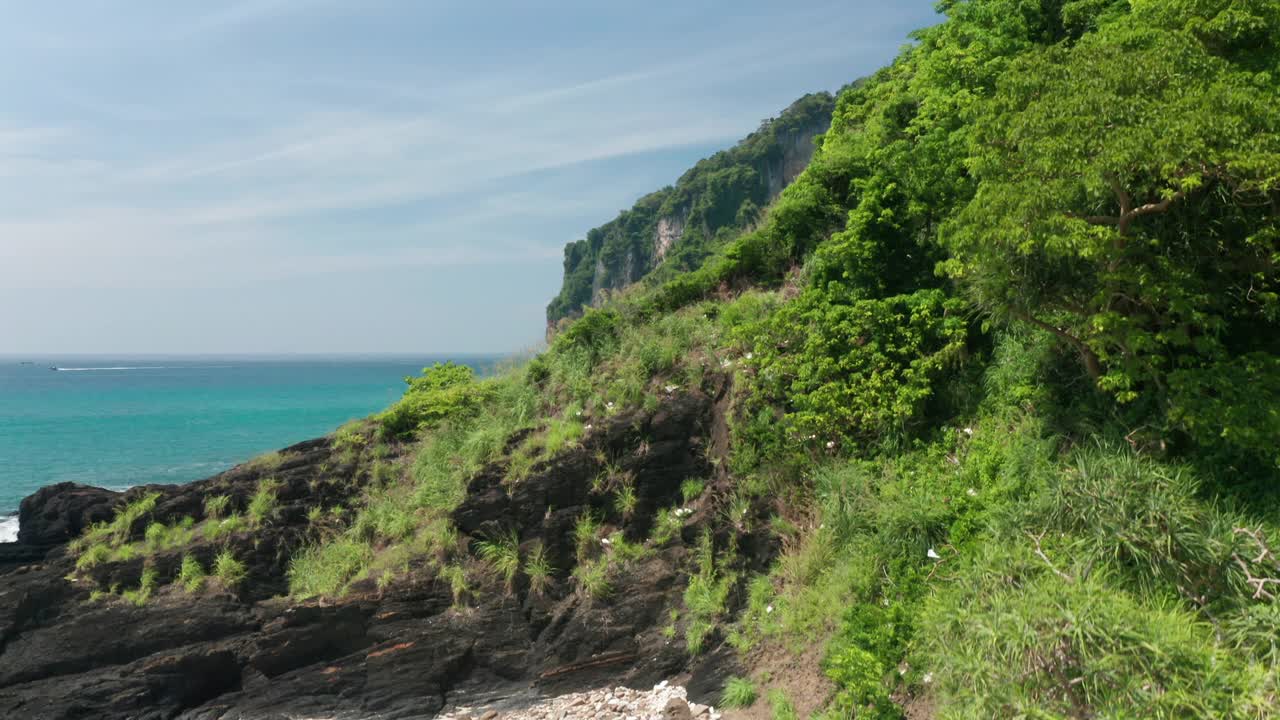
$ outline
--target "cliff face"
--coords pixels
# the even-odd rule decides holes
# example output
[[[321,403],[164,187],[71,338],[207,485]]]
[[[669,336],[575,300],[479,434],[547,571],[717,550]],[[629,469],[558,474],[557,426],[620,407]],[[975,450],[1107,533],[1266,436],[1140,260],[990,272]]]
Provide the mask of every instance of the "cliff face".
[[[736,146],[701,161],[683,175],[675,185],[646,196],[614,220],[589,232],[585,238],[570,244],[565,248],[563,289],[547,308],[549,332],[563,319],[577,316],[584,306],[601,304],[609,295],[643,280],[665,263],[674,271],[691,269],[720,246],[754,223],[760,211],[802,172],[814,155],[814,138],[828,130],[835,99],[825,92],[803,97]]]

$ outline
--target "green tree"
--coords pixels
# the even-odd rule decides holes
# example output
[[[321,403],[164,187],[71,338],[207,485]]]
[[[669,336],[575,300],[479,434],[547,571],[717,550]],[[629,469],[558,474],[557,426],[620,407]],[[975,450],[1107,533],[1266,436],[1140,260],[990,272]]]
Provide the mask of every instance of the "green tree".
[[[1219,384],[1208,379],[1225,374],[1247,381],[1251,370],[1274,372],[1280,300],[1276,266],[1280,258],[1280,115],[1274,78],[1238,64],[1191,31],[1170,23],[1169,9],[1157,3],[1135,3],[1135,11],[1072,44],[1065,43],[1025,53],[1003,73],[995,95],[976,115],[969,164],[978,183],[974,198],[944,227],[943,241],[953,257],[943,265],[994,318],[1027,323],[1050,332],[1073,347],[1098,385],[1126,403],[1142,396],[1157,398],[1177,426],[1235,440],[1262,451],[1261,438],[1280,438],[1280,417],[1273,411],[1234,415],[1250,427],[1213,427],[1213,419],[1194,416],[1214,403]],[[1199,28],[1190,5],[1224,5],[1186,2],[1178,18],[1184,27]],[[1276,405],[1280,397],[1264,384],[1265,395],[1251,400]]]

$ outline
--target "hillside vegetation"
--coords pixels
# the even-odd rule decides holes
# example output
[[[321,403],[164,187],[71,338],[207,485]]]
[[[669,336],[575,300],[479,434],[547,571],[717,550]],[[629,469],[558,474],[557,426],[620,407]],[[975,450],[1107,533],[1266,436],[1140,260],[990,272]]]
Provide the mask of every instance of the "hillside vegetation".
[[[564,282],[560,293],[547,307],[549,327],[578,315],[583,305],[601,305],[610,295],[642,280],[652,284],[697,267],[711,254],[758,221],[762,211],[803,168],[812,153],[813,138],[828,129],[836,98],[826,92],[810,94],[800,99],[735,146],[703,160],[682,175],[675,184],[645,196],[614,220],[588,232],[585,238],[567,245],[564,255]]]
[[[798,701],[828,717],[1057,718],[1265,718],[1280,712],[1280,497],[1280,3],[1273,0],[943,0],[946,21],[920,32],[892,65],[839,95],[830,127],[806,171],[752,222],[707,222],[731,229],[674,269],[568,324],[536,359],[484,380],[453,364],[430,368],[386,413],[338,432],[335,447],[376,474],[358,503],[316,516],[313,540],[291,561],[291,590],[297,597],[337,597],[364,583],[387,584],[423,565],[451,583],[461,607],[487,576],[510,592],[540,593],[558,581],[603,604],[632,565],[662,548],[687,548],[682,602],[662,631],[691,658],[728,646],[748,671],[726,690],[730,704],[770,701],[777,717],[794,717]],[[636,480],[602,451],[592,492],[599,508],[576,519],[577,556],[555,560],[517,534],[497,534],[469,548],[449,521],[479,471],[497,467],[510,494],[545,462],[587,442],[604,424],[693,392],[712,396],[724,431],[706,445],[707,477],[689,479],[671,507],[638,508]],[[816,648],[831,691],[822,698],[786,698],[771,675],[752,673],[755,658]],[[561,314],[584,305],[579,262],[568,263]]]

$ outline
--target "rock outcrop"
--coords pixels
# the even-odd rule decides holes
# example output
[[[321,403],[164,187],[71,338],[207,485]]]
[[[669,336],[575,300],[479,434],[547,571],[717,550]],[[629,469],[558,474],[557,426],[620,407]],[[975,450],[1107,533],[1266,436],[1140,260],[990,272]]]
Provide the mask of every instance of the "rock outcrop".
[[[630,567],[608,598],[594,598],[576,589],[569,575],[574,565],[573,519],[591,507],[607,526],[638,538],[647,534],[656,510],[679,502],[681,481],[711,475],[705,447],[711,434],[715,399],[695,392],[666,400],[655,412],[612,418],[582,440],[581,445],[540,464],[514,488],[503,486],[503,468],[493,466],[477,474],[452,520],[470,542],[497,530],[516,530],[522,543],[543,543],[557,573],[544,594],[532,592],[526,581],[507,591],[495,577],[484,581],[460,601],[426,561],[388,585],[362,580],[343,598],[300,602],[287,598],[289,557],[311,540],[308,509],[350,503],[370,480],[342,463],[344,457],[325,439],[288,448],[268,468],[249,464],[189,486],[145,486],[120,494],[67,484],[46,488],[23,502],[21,542],[0,553],[0,717],[58,720],[77,718],[183,718],[217,720],[240,718],[428,718],[451,702],[450,692],[471,677],[534,685],[550,692],[623,683],[645,688],[687,668],[686,652],[659,631],[684,590],[688,563],[683,543],[671,543]],[[281,505],[274,521],[211,543],[198,538],[191,546],[152,556],[159,589],[140,606],[115,596],[93,597],[94,587],[136,587],[144,568],[141,558],[112,560],[83,571],[88,580],[75,580],[75,559],[65,541],[93,522],[111,519],[113,507],[159,492],[152,519],[203,518],[206,497],[226,495],[232,508],[243,508],[266,475],[276,479]],[[173,582],[187,552],[207,563],[225,546],[245,562],[248,578],[236,587],[210,586],[190,595]],[[600,473],[603,456],[636,479],[637,506],[628,519],[618,517],[607,498],[591,493],[591,481]],[[684,532],[691,540],[698,531],[691,520]],[[145,521],[128,531],[141,539]]]

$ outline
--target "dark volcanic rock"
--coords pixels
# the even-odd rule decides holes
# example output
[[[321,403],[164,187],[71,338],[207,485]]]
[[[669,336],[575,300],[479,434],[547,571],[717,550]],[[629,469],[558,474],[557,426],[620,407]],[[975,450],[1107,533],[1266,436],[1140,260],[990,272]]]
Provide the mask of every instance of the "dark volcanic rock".
[[[74,538],[93,523],[110,520],[121,493],[65,482],[43,488],[23,500],[20,505],[18,543],[31,546],[47,545],[66,542]]]
[[[590,510],[608,530],[639,539],[647,534],[657,509],[678,503],[683,479],[711,476],[706,450],[715,402],[702,393],[667,398],[658,411],[610,418],[577,446],[542,464],[516,486],[504,486],[505,468],[492,466],[478,473],[452,519],[470,544],[497,532],[516,532],[525,548],[541,542],[557,571],[546,594],[533,595],[523,579],[509,592],[498,579],[477,570],[460,607],[432,564],[420,559],[385,588],[366,580],[343,599],[295,603],[286,599],[288,559],[316,536],[307,518],[310,507],[349,506],[367,480],[321,440],[295,446],[269,467],[244,466],[192,485],[139,487],[122,494],[67,484],[47,488],[23,502],[21,542],[0,558],[0,717],[59,720],[74,718],[183,718],[215,720],[321,717],[431,718],[444,704],[446,694],[472,676],[572,687],[601,683],[648,684],[685,668],[685,653],[658,633],[685,587],[686,550],[678,542],[629,567],[606,599],[593,599],[576,591],[569,576],[577,559],[571,533],[575,520]],[[158,492],[155,512],[129,532],[140,539],[149,521],[203,520],[205,498],[226,494],[230,510],[243,513],[260,481],[269,476],[277,483],[280,506],[271,523],[210,542],[200,534],[192,547],[156,552],[148,562],[160,582],[158,591],[140,608],[118,598],[90,600],[92,587],[136,587],[144,566],[139,558],[103,562],[73,581],[74,559],[60,545],[93,522],[111,519],[113,507]],[[207,566],[224,547],[247,565],[248,579],[237,588],[222,588],[215,581],[196,597],[171,584],[187,552]],[[638,507],[624,519],[614,507],[612,490],[592,492],[606,461],[633,481]]]

